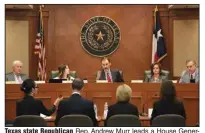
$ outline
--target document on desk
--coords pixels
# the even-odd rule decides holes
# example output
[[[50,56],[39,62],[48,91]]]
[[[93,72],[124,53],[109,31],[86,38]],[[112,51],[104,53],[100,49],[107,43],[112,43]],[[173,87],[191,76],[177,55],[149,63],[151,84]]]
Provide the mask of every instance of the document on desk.
[[[40,118],[41,117],[45,119],[51,119],[52,117],[51,116],[47,116],[43,114],[40,114]]]

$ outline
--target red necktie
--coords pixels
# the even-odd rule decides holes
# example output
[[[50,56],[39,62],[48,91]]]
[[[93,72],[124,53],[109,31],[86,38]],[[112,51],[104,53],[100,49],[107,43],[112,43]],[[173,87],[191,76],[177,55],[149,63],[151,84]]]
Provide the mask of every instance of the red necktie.
[[[107,73],[107,78],[108,82],[111,82],[111,78],[109,73]]]

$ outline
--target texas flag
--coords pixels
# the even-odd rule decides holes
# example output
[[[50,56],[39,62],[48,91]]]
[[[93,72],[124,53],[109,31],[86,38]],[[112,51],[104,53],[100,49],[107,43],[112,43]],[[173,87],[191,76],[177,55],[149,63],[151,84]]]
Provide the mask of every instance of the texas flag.
[[[153,33],[152,49],[152,63],[159,62],[167,56],[167,54],[164,40],[161,27],[160,22],[158,9],[156,6],[154,13],[154,17],[155,21]]]

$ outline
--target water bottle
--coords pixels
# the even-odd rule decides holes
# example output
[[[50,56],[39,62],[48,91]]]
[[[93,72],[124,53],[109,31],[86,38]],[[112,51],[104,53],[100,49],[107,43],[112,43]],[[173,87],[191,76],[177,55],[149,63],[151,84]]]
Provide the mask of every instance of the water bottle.
[[[108,104],[109,103],[105,102],[104,107],[104,119],[108,118],[107,117],[108,109]]]
[[[94,104],[94,108],[95,114],[96,119],[98,119],[97,110],[97,106],[98,105]]]

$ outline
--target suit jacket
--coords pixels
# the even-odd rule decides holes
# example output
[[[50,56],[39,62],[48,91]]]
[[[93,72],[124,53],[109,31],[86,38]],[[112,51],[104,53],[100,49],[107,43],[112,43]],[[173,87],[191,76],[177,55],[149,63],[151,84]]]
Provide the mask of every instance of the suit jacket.
[[[114,70],[110,69],[112,80],[114,82],[124,82],[123,78],[120,73],[119,70]],[[102,70],[101,73],[99,80],[106,80],[106,76],[104,70]]]
[[[139,117],[139,115],[138,108],[134,105],[128,102],[117,102],[117,103],[108,107],[108,112],[107,117],[105,123],[105,127],[107,123],[107,121],[111,116],[121,114],[126,114],[135,115]]]
[[[80,94],[74,94],[69,98],[65,99],[60,102],[58,107],[57,114],[55,121],[55,125],[57,126],[59,121],[63,116],[71,114],[78,114],[85,115],[89,117],[90,117],[93,122],[94,126],[97,126],[97,121],[95,116],[94,105],[92,101],[87,100],[79,95]]]
[[[146,75],[145,80],[144,82],[148,82],[153,83],[155,82],[154,77],[150,75]],[[166,76],[159,75],[159,81],[158,79],[157,83],[161,83],[163,81],[168,80],[168,77]]]
[[[40,113],[44,114],[49,116],[55,112],[56,108],[54,105],[50,108],[52,109],[46,109],[46,108],[43,104],[41,100],[37,99],[36,99],[32,96],[28,96],[28,95],[26,96],[22,99],[18,101],[17,100],[16,111],[16,116],[25,115],[40,115]]]
[[[156,116],[160,115],[167,114],[175,114],[180,115],[184,117],[186,120],[186,114],[184,106],[182,102],[176,99],[175,101],[171,102],[164,100],[159,100],[155,102],[153,106],[153,110],[151,118],[151,122]]]
[[[180,77],[179,83],[190,83],[190,75],[188,71],[183,71],[182,74],[181,79]],[[195,79],[195,83],[198,83],[199,81],[199,69],[196,69],[195,73],[195,77],[192,77]]]
[[[15,77],[13,72],[8,73],[6,75],[6,79],[5,77],[6,81],[15,81]],[[25,74],[20,74],[20,76],[23,81],[29,78],[28,77],[26,74]]]

